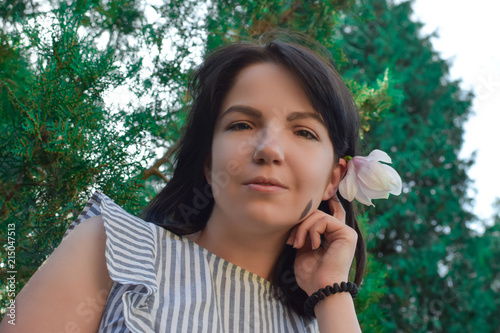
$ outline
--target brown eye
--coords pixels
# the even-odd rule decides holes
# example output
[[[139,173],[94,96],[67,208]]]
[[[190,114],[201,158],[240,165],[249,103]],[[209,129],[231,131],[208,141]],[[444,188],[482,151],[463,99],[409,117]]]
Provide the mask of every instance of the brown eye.
[[[305,130],[300,130],[295,133],[300,133],[297,135],[305,137],[306,139],[314,141],[318,141],[318,139],[312,132]]]
[[[244,123],[235,123],[228,127],[228,130],[234,130],[239,131],[247,129],[250,129],[250,126],[248,124]]]

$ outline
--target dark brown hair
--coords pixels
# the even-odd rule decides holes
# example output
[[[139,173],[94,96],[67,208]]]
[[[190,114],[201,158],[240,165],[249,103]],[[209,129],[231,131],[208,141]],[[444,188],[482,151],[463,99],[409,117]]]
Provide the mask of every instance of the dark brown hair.
[[[171,179],[161,192],[153,198],[143,213],[143,218],[180,235],[187,235],[201,230],[205,227],[213,208],[214,201],[210,186],[205,179],[203,170],[204,162],[210,154],[215,124],[224,98],[233,85],[237,74],[243,69],[253,64],[264,63],[272,63],[284,66],[297,78],[316,111],[320,113],[327,127],[335,151],[335,163],[338,163],[339,157],[357,155],[357,146],[359,131],[359,115],[350,93],[335,68],[329,52],[317,43],[301,36],[288,34],[284,37],[293,38],[294,42],[286,41],[275,38],[267,42],[260,41],[235,43],[223,46],[209,53],[203,62],[192,75],[188,89],[193,98],[184,132],[175,152],[175,170]],[[294,309],[298,314],[305,316],[303,305],[308,295],[297,284],[294,271],[295,250],[289,246],[285,246],[274,268],[272,283],[277,289],[283,301]],[[358,237],[355,256],[356,264],[355,282],[359,285],[362,279],[366,257],[365,245],[356,219],[353,204],[345,200],[337,193],[346,212],[346,224],[356,230]],[[318,208],[330,215],[328,203],[324,200]]]

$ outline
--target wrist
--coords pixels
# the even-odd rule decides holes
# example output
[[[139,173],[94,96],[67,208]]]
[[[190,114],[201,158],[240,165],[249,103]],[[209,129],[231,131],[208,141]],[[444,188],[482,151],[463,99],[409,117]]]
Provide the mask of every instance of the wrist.
[[[304,305],[304,309],[307,314],[314,316],[315,314],[314,310],[315,306],[326,298],[330,297],[335,294],[340,293],[350,294],[350,295],[353,300],[357,295],[359,290],[356,284],[351,282],[341,282],[340,284],[336,283],[333,284],[320,289],[309,296],[306,301]]]
[[[327,309],[339,303],[345,304],[349,304],[354,302],[353,298],[352,297],[349,293],[345,292],[341,292],[334,295],[327,297],[319,302],[318,303],[314,308],[314,312],[316,316],[317,316],[323,312],[328,313]]]
[[[315,281],[308,285],[306,289],[304,289],[308,296],[310,296],[314,293],[323,288],[325,288],[329,286],[333,286],[336,282],[340,287],[340,283],[349,281],[349,280],[347,276],[341,276],[333,277],[333,276],[326,279],[321,279],[317,281]]]
[[[339,293],[328,297],[318,303],[314,310],[315,316],[318,320],[319,332],[361,332],[359,325],[353,300],[349,293]]]

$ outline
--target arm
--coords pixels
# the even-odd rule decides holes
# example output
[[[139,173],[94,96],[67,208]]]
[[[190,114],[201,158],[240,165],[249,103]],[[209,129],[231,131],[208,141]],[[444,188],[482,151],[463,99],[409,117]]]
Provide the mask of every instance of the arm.
[[[355,230],[345,224],[345,211],[335,196],[329,200],[330,210],[335,213],[331,216],[319,210],[314,212],[293,230],[287,242],[298,249],[295,261],[295,273],[298,285],[310,296],[318,290],[334,283],[347,282],[357,240],[357,234]],[[336,332],[361,332],[351,295],[347,291],[328,296],[320,301],[314,308],[319,327],[321,333]],[[325,236],[324,246],[321,246],[321,235]]]
[[[357,318],[353,301],[351,295],[347,292],[343,292],[331,295],[318,303],[315,308],[315,312],[320,332],[361,332],[361,330]]]
[[[10,325],[6,316],[0,325],[0,331],[5,333],[26,332],[97,332],[112,282],[108,273],[105,258],[105,247],[106,237],[102,217],[96,216],[81,223],[68,235],[32,277],[16,298],[16,325]]]

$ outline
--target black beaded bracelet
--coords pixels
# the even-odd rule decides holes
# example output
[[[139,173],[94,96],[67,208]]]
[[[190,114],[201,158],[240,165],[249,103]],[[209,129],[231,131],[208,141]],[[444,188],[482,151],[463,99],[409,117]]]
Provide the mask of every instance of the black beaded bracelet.
[[[324,288],[319,289],[319,290],[308,297],[304,305],[304,309],[307,315],[315,316],[314,312],[314,308],[318,302],[322,300],[326,297],[335,294],[339,292],[349,292],[354,300],[357,295],[359,290],[357,285],[352,282],[341,282],[340,286],[336,283],[332,286],[328,286]]]

